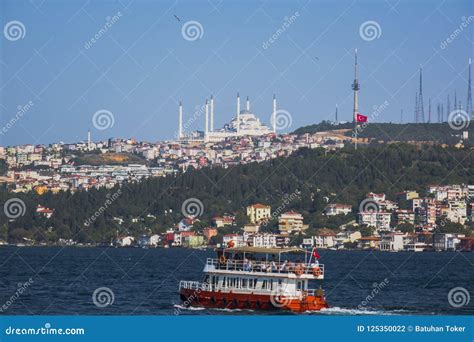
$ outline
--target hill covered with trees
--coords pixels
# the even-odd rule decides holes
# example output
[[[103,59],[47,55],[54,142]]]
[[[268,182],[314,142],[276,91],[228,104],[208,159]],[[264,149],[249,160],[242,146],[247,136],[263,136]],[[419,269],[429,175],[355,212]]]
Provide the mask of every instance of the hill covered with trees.
[[[446,144],[455,144],[459,142],[463,131],[469,131],[469,139],[463,143],[473,144],[474,124],[470,124],[462,130],[453,129],[448,123],[423,123],[419,124],[413,123],[402,124],[390,123],[369,123],[358,130],[358,137],[363,138],[367,138],[376,140],[404,142],[413,141],[428,141]],[[340,129],[354,129],[354,123],[334,124],[328,121],[324,121],[318,124],[302,127],[298,129],[293,133],[298,134],[313,133]],[[353,132],[347,132],[346,135],[350,136]]]
[[[107,243],[118,234],[131,233],[162,232],[184,217],[180,209],[185,199],[198,198],[203,204],[203,213],[200,218],[205,225],[213,216],[236,212],[239,223],[245,222],[244,207],[257,202],[270,204],[273,210],[296,210],[302,213],[312,229],[323,227],[336,227],[341,223],[339,217],[328,219],[321,214],[328,202],[352,204],[355,209],[368,192],[385,192],[390,199],[397,192],[410,189],[423,192],[428,184],[449,184],[472,183],[474,171],[474,156],[472,149],[443,148],[439,146],[427,146],[421,147],[403,144],[393,144],[367,147],[354,151],[351,146],[326,154],[323,149],[302,149],[288,158],[278,158],[267,162],[240,165],[227,169],[219,168],[192,170],[172,177],[148,179],[139,183],[126,183],[120,188],[81,191],[73,194],[69,192],[39,195],[32,192],[25,194],[10,194],[4,187],[0,191],[0,199],[3,204],[8,198],[17,197],[25,202],[26,214],[10,222],[4,214],[0,218],[0,239],[8,235],[10,242],[27,236],[36,240],[56,241],[59,237],[84,242],[91,241]],[[34,210],[38,204],[54,209],[54,213],[50,219],[37,216]],[[124,218],[124,224],[119,224],[115,218]]]

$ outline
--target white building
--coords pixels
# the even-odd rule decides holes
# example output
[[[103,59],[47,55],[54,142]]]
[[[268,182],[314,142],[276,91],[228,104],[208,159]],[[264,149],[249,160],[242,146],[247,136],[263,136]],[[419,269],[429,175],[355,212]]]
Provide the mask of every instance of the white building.
[[[435,251],[454,251],[458,248],[457,247],[460,242],[460,238],[464,238],[466,236],[463,234],[455,234],[435,233],[437,234],[433,234],[433,247]]]
[[[336,234],[321,234],[319,235],[315,235],[313,238],[314,241],[313,246],[317,248],[332,248],[336,246]]]
[[[287,212],[280,215],[279,220],[279,230],[281,234],[287,234],[297,232],[301,232],[309,227],[303,223],[303,216],[296,212]]]
[[[397,233],[393,233],[389,234],[381,234],[380,249],[382,251],[400,251],[404,249],[404,238],[407,234]]]
[[[375,211],[371,212],[359,212],[359,224],[366,225],[370,227],[374,227],[378,230],[389,230],[391,221],[391,213],[387,212],[380,212]]]
[[[210,101],[206,100],[206,104],[199,110],[205,112],[205,127],[204,132],[198,134],[194,133],[186,136],[183,127],[183,109],[180,102],[178,116],[178,139],[190,141],[195,140],[199,140],[207,142],[218,142],[230,138],[245,136],[260,136],[270,134],[276,132],[276,96],[273,97],[272,118],[272,129],[262,123],[258,117],[251,111],[249,98],[247,97],[246,105],[245,109],[241,109],[240,104],[240,97],[237,93],[237,102],[236,115],[230,122],[220,129],[214,129],[214,111],[215,113],[214,99],[212,96]]]
[[[255,234],[248,237],[247,244],[254,247],[271,248],[277,247],[277,239],[276,235],[272,234]]]
[[[352,206],[350,205],[336,203],[334,204],[330,204],[326,207],[325,211],[325,215],[328,216],[334,216],[342,214],[345,215],[349,214],[352,210]]]
[[[116,244],[121,247],[131,246],[134,242],[135,241],[134,237],[130,236],[123,236],[125,237],[120,237],[116,240]]]

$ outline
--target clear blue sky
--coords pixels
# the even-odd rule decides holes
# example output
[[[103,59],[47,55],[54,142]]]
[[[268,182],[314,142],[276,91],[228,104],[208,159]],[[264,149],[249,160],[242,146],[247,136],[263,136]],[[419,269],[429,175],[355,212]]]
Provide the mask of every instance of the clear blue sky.
[[[465,105],[467,88],[467,61],[473,54],[474,21],[468,21],[474,13],[472,1],[417,1],[411,0],[357,1],[181,1],[122,0],[118,1],[1,0],[0,21],[3,34],[0,38],[1,102],[1,127],[14,117],[18,106],[33,101],[34,106],[0,137],[2,145],[29,143],[72,142],[84,139],[90,128],[94,140],[116,137],[131,137],[152,142],[172,138],[177,129],[177,103],[182,99],[186,122],[192,114],[192,109],[212,93],[216,99],[216,127],[220,127],[234,116],[236,91],[251,97],[253,112],[269,125],[272,93],[277,93],[279,108],[291,113],[293,124],[287,131],[333,117],[335,103],[339,104],[339,118],[351,119],[352,97],[350,86],[353,78],[353,49],[358,47],[360,66],[360,112],[370,115],[375,105],[390,103],[374,121],[399,122],[402,108],[405,121],[412,121],[419,65],[424,64],[424,91],[425,113],[431,96],[435,115],[436,104],[457,90],[458,97]],[[97,130],[92,124],[92,114],[101,109],[109,110],[114,115],[114,126],[105,130]],[[203,37],[194,41],[183,39],[182,26],[189,20],[199,21],[203,28]],[[380,37],[370,41],[363,40],[358,29],[365,21],[376,21],[381,28]],[[3,29],[7,22],[21,21],[26,30],[23,39],[7,40]],[[118,11],[123,15],[88,50],[84,46]],[[262,46],[293,14],[296,18],[266,50]],[[440,46],[464,21],[468,24],[443,50]],[[190,125],[189,131],[203,128],[204,120],[203,115]]]

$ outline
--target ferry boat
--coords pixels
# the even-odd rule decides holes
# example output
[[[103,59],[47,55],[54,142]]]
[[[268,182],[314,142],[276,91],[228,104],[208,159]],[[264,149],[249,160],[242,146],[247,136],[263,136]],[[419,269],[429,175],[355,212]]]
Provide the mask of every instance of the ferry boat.
[[[264,310],[287,310],[293,312],[318,311],[323,308],[329,308],[321,284],[318,289],[309,289],[309,283],[319,282],[324,279],[324,265],[320,264],[313,254],[304,249],[296,248],[264,248],[245,246],[243,247],[230,247],[217,250],[217,259],[207,258],[203,271],[204,275],[201,282],[181,280],[179,284],[180,297],[185,306],[197,306],[215,308]]]

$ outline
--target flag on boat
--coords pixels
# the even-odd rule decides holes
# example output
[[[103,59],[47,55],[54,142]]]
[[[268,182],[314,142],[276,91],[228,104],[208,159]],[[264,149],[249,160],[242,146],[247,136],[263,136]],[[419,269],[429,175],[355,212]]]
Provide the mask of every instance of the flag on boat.
[[[368,121],[368,117],[361,114],[360,113],[356,113],[356,119],[357,123],[364,123]]]
[[[312,256],[317,259],[320,259],[320,256],[316,249],[317,248],[313,248]]]

